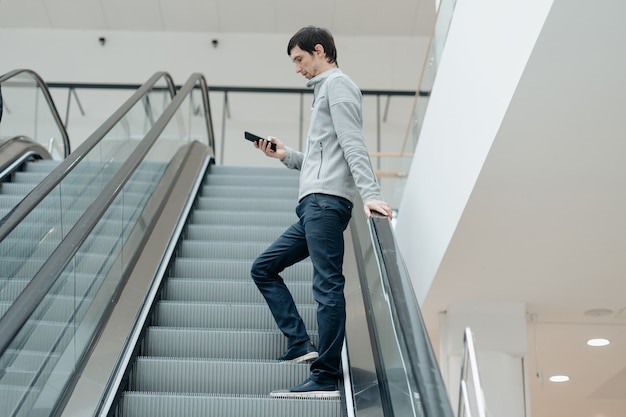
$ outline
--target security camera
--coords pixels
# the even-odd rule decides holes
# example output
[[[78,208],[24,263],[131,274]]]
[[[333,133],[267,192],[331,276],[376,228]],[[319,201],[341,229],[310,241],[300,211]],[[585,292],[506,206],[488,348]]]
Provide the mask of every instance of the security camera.
[[[219,41],[217,39],[213,39],[211,42],[214,48],[216,48],[218,45]]]
[[[106,38],[104,37],[99,37],[99,44],[100,42],[101,46],[104,46],[106,42]]]

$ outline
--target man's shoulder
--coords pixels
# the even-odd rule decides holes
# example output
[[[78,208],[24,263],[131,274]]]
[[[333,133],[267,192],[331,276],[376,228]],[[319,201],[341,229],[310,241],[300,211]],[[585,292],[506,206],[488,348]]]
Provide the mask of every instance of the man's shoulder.
[[[323,80],[323,85],[330,86],[343,85],[347,87],[358,88],[355,82],[346,74],[338,68],[327,71],[326,75]]]
[[[329,74],[327,78],[326,77],[326,82],[331,82],[335,80],[339,80],[339,82],[343,82],[357,86],[356,85],[352,79],[340,69],[339,68],[335,68],[334,70],[329,71]]]
[[[326,84],[329,94],[333,95],[337,101],[345,101],[346,98],[351,97],[351,101],[360,99],[361,93],[359,88],[353,80],[343,72],[339,72],[334,74],[326,80]]]

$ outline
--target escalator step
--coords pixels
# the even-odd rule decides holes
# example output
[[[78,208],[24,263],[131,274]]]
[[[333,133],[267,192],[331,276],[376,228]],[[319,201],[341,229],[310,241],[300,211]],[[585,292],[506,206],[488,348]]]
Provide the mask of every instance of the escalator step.
[[[192,329],[161,327],[149,327],[143,346],[145,355],[160,357],[195,358],[262,360],[272,360],[278,357],[286,350],[287,340],[280,331],[252,331],[212,329]],[[313,342],[317,344],[317,333],[310,335]]]
[[[259,416],[284,417],[338,417],[342,416],[340,400],[274,399],[267,397],[257,397],[180,394],[160,393],[126,392],[122,399],[125,415],[136,417],[170,417],[174,416],[197,417],[215,416],[226,417]]]
[[[239,166],[240,165],[211,165],[208,171],[208,176],[215,175],[229,175],[237,177],[241,177],[243,183],[248,178],[252,176],[258,176],[271,177],[275,176],[280,177],[286,177],[290,176],[298,179],[299,172],[294,170],[286,170],[283,166],[271,167]]]
[[[276,215],[265,213],[259,210],[255,211],[251,209],[250,211],[217,211],[197,210],[192,213],[191,220],[194,223],[201,223],[207,225],[225,225],[248,226],[254,227],[258,225],[275,227],[282,226],[286,228],[298,220],[295,212],[280,212]]]
[[[5,354],[7,363],[10,363],[10,367],[6,367],[3,369],[19,369],[25,371],[35,372],[40,369],[43,363],[51,359],[55,362],[61,354],[56,353],[17,350],[10,349],[5,352]]]
[[[250,269],[252,265],[252,261],[234,261],[226,263],[218,260],[188,259],[182,258],[178,258],[174,260],[172,275],[177,277],[196,278],[201,279],[205,278],[210,279],[233,279],[240,280],[250,278]],[[301,262],[287,268],[281,273],[281,277],[286,281],[310,281],[313,272],[310,262]]]
[[[253,260],[261,254],[267,247],[268,243],[227,242],[211,241],[212,242],[192,241],[184,241],[180,248],[179,256],[186,258],[217,259],[228,260]]]
[[[28,339],[21,344],[17,342],[21,340],[16,339],[15,345],[19,347],[20,353],[24,352],[29,355],[33,352],[47,352],[50,348],[50,341],[59,339],[65,330],[65,323],[43,322],[38,323],[28,322],[20,331],[19,339],[21,334],[27,335]],[[30,334],[35,328],[37,330],[32,334]],[[66,336],[69,340],[70,335]]]
[[[41,391],[38,387],[25,387],[7,386],[0,384],[0,404],[2,404],[2,409],[3,415],[12,416],[20,416],[24,414],[19,414],[19,409],[31,409],[39,396]]]
[[[244,304],[224,303],[220,304],[161,301],[157,305],[153,317],[153,323],[163,326],[176,327],[208,328],[273,330],[277,328],[266,304]],[[316,315],[316,306],[305,305],[297,307],[308,330],[317,330]]]
[[[230,302],[239,303],[263,303],[264,299],[252,279],[242,280],[203,280],[195,279],[170,277],[164,285],[163,299],[174,301],[209,302],[220,303]],[[287,285],[291,292],[297,305],[306,304],[315,304],[310,283],[306,282],[288,282]]]
[[[203,186],[201,190],[201,197],[228,197],[235,198],[243,196],[258,198],[272,199],[274,198],[285,199],[293,198],[294,204],[297,199],[297,189],[289,188],[256,187],[244,186],[234,187],[232,186]]]
[[[275,227],[267,226],[257,226],[253,228],[242,226],[236,226],[189,224],[185,235],[188,240],[217,241],[233,241],[260,242],[268,243],[273,241],[284,232],[285,227],[281,226]]]
[[[48,173],[58,166],[60,162],[55,160],[47,159],[43,159],[39,160],[35,160],[25,164],[24,172],[44,172]]]
[[[309,365],[305,363],[294,364],[271,361],[212,360],[180,358],[138,357],[133,370],[133,376],[131,382],[131,389],[135,391],[146,391],[192,393],[230,394],[247,395],[268,395],[270,391],[288,388],[303,381],[309,374]]]
[[[277,212],[283,212],[292,213],[294,210],[294,200],[290,198],[288,199],[254,199],[242,197],[238,198],[229,198],[221,197],[219,198],[203,197],[198,199],[197,205],[197,209],[202,210],[229,211],[253,211],[262,212],[268,215],[274,214]]]
[[[48,258],[31,258],[26,261],[22,258],[16,257],[6,257],[2,259],[3,269],[6,271],[13,271],[10,276],[16,278],[22,278],[31,279],[39,270]],[[98,254],[85,254],[85,256],[76,256],[77,262],[71,265],[68,270],[80,274],[90,273],[92,274],[101,270],[108,261],[110,257]],[[4,278],[8,277],[4,272],[2,276]]]
[[[273,176],[263,175],[250,175],[245,178],[245,182],[238,176],[218,174],[213,174],[206,176],[204,185],[209,186],[241,186],[243,182],[244,186],[266,187],[279,187],[283,188],[286,187],[297,188],[299,181],[298,177],[294,177],[278,175]]]
[[[93,275],[89,274],[74,274],[72,280],[68,282],[68,284],[59,289],[55,289],[56,294],[64,296],[72,296],[75,294],[85,294],[93,283],[94,279]],[[30,280],[22,278],[18,279],[14,278],[0,278],[0,301],[4,301],[11,302],[15,300],[18,295],[22,292]]]

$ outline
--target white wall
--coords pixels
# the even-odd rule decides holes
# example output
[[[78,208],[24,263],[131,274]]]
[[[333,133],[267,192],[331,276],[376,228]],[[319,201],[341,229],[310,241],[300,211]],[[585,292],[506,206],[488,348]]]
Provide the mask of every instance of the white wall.
[[[192,72],[203,72],[210,86],[285,87],[303,88],[306,80],[295,72],[286,51],[286,46],[291,34],[274,35],[264,34],[217,34],[142,32],[117,32],[19,29],[0,29],[0,74],[16,68],[31,68],[48,82],[142,83],[157,71],[169,71],[177,84],[182,84]],[[300,103],[299,96],[230,94],[229,99],[230,117],[222,130],[222,111],[223,93],[213,93],[210,98],[216,134],[219,140],[225,130],[224,163],[249,164],[270,164],[276,161],[260,159],[251,147],[241,139],[242,130],[252,130],[264,136],[274,135],[297,147]],[[416,90],[429,39],[412,37],[336,37],[339,66],[363,89]],[[81,117],[75,101],[71,101],[68,124],[73,149],[79,144],[129,96],[131,92],[119,93],[78,90],[79,98],[87,114]],[[390,100],[388,120],[381,124],[382,151],[399,153],[410,121],[413,97],[397,98]],[[364,99],[365,132],[370,151],[376,151],[378,104],[374,97]],[[52,91],[63,120],[66,116],[67,91]],[[304,117],[307,122],[309,101],[304,100]],[[386,100],[384,96],[379,103],[381,112],[385,110]],[[101,36],[107,38],[103,47],[98,40]],[[387,168],[395,162],[384,162],[382,168]],[[213,48],[212,39],[218,39],[218,46]],[[399,199],[397,192],[388,191]]]
[[[295,73],[286,52],[286,46],[291,34],[278,35],[262,34],[212,34],[153,32],[113,32],[27,29],[6,29],[0,29],[0,48],[3,57],[0,63],[0,74],[12,69],[23,67],[35,70],[47,81],[105,82],[136,83],[144,81],[155,72],[162,70],[170,72],[179,83],[192,72],[202,72],[214,85],[286,87],[303,87],[303,79]],[[405,37],[336,37],[340,65],[364,89],[415,89],[428,40],[423,38]],[[101,36],[107,39],[103,47],[98,40]],[[220,41],[215,49],[211,42],[214,38]]]
[[[420,303],[424,300],[467,202],[518,82],[550,8],[553,0],[536,0],[521,2],[514,0],[464,0],[457,3],[418,143],[400,208],[397,224],[397,237]]]

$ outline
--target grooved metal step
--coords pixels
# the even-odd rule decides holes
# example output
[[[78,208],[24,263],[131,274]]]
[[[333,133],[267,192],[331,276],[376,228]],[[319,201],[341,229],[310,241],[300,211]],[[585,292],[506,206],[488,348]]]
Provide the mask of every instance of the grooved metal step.
[[[211,241],[209,240],[226,241],[235,241],[262,242],[267,243],[275,240],[286,229],[282,226],[273,227],[263,225],[252,228],[244,226],[226,225],[215,225],[189,224],[186,233],[186,239],[191,241],[196,240]]]
[[[253,261],[232,260],[226,263],[221,260],[214,260],[183,258],[176,258],[173,264],[172,276],[203,279],[245,279],[250,277],[250,269]],[[301,262],[283,270],[281,276],[288,281],[310,281],[313,270],[310,262]]]
[[[295,203],[297,199],[297,191],[289,188],[273,188],[258,186],[244,186],[240,187],[224,186],[214,185],[216,186],[203,186],[201,190],[201,196],[206,197],[225,197],[236,198],[244,195],[253,198],[271,198],[286,199],[293,198]]]
[[[181,358],[211,358],[257,360],[266,360],[270,358],[277,358],[285,351],[285,339],[281,332],[274,330],[263,331],[257,330],[194,329],[157,326],[150,326],[147,331],[146,338],[143,345],[145,355],[165,357],[169,356]],[[317,333],[311,333],[313,342],[317,344]]]
[[[237,329],[255,329],[270,330],[277,328],[266,304],[205,303],[196,303],[169,301],[160,301],[156,307],[153,318],[154,322],[164,326],[177,327]],[[316,313],[317,307],[313,305],[299,305],[298,309],[308,329],[316,329]]]
[[[190,258],[215,259],[251,260],[252,261],[257,257],[267,248],[267,244],[262,242],[254,243],[214,241],[209,242],[195,241],[184,241],[180,248],[179,256]]]
[[[256,199],[240,197],[241,198],[211,197],[202,197],[198,199],[197,208],[201,210],[217,210],[244,211],[252,209],[257,212],[261,212],[267,215],[272,215],[278,212],[288,213],[292,213],[294,209],[294,202],[292,198],[286,199]]]
[[[164,290],[164,297],[171,301],[182,301],[224,303],[228,302],[243,303],[264,303],[264,300],[252,279],[240,280],[221,280],[217,279],[213,280],[206,279],[202,280],[186,278],[176,278],[172,277],[165,283]],[[310,283],[306,282],[287,282],[286,284],[290,290],[294,299],[298,305],[305,304],[315,304]]]
[[[341,404],[339,400],[282,399],[278,401],[267,397],[210,395],[161,393],[127,392],[122,399],[125,415],[136,417],[170,417],[174,416],[197,417],[215,416],[226,417],[261,416],[284,417],[341,417]]]
[[[221,225],[225,224],[247,226],[253,227],[257,225],[277,227],[278,226],[284,226],[285,228],[298,220],[295,212],[280,212],[275,214],[264,212],[260,210],[253,210],[252,208],[248,211],[240,211],[236,212],[230,211],[218,211],[198,210],[194,212],[191,218],[192,222],[213,225]]]
[[[299,383],[309,375],[309,368],[307,363],[291,364],[273,362],[230,360],[211,360],[182,358],[144,357],[139,357],[136,362],[132,378],[135,389],[141,391],[228,394],[247,395],[266,395],[269,391],[279,389]]]
[[[293,188],[298,186],[298,178],[284,175],[251,175],[246,177],[245,182],[245,186],[251,186],[267,188],[268,187],[278,187],[282,188],[287,187]],[[207,177],[204,183],[205,186],[242,186],[241,177],[234,175],[214,173],[214,174],[207,176]]]

